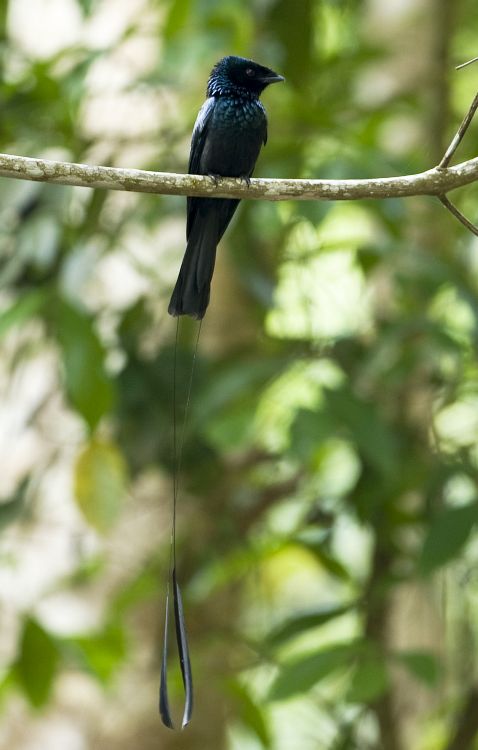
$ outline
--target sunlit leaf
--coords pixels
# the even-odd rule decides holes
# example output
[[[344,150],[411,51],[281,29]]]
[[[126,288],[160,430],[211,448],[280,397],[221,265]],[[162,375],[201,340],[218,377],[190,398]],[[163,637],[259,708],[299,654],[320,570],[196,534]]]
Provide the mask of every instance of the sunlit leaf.
[[[358,645],[356,641],[333,645],[297,658],[283,664],[277,677],[272,684],[269,694],[269,700],[283,700],[298,694],[307,692],[317,683],[339,669],[348,665],[356,652]]]
[[[127,485],[127,474],[125,462],[118,448],[112,443],[92,440],[82,451],[77,458],[74,479],[74,489],[76,501],[87,521],[96,529],[101,532],[106,532],[114,523],[121,509]]]
[[[0,678],[0,707],[2,708],[5,701],[9,696],[11,691],[18,685],[17,678],[16,670],[14,664],[10,669],[6,670]]]
[[[272,744],[272,739],[270,729],[265,715],[259,704],[254,700],[249,691],[245,686],[237,680],[230,680],[227,685],[230,693],[234,700],[239,719],[257,738],[264,748],[270,748]]]
[[[25,621],[20,643],[19,655],[15,667],[15,672],[18,680],[25,694],[32,706],[38,708],[46,704],[50,696],[54,679],[58,668],[59,654],[57,646],[53,638],[35,621],[29,618]]]
[[[45,290],[39,289],[22,294],[14,303],[0,314],[0,337],[6,334],[13,326],[17,326],[23,324],[40,311],[48,295]]]
[[[299,534],[295,538],[300,544],[313,553],[322,566],[330,575],[345,581],[350,581],[352,577],[352,572],[330,552],[322,534],[315,535],[307,532],[310,530],[305,530]],[[323,515],[320,519],[320,523],[326,526],[327,524],[332,525],[334,520],[333,517],[328,518]]]
[[[112,678],[126,656],[126,641],[123,629],[119,625],[110,624],[103,631],[87,636],[72,638],[66,641],[73,645],[82,664],[98,678],[102,683],[108,683]]]
[[[436,655],[428,651],[420,651],[405,651],[394,654],[394,657],[404,665],[411,674],[430,687],[434,687],[439,681],[443,671],[441,662]]]
[[[266,643],[272,646],[277,646],[293,637],[302,633],[307,630],[318,627],[350,611],[354,606],[354,604],[341,605],[323,606],[304,613],[293,616],[277,627],[266,637]]]
[[[319,561],[325,570],[331,575],[344,581],[350,581],[352,577],[351,573],[339,560],[324,549],[315,549],[314,551]]]
[[[259,390],[270,378],[277,376],[288,363],[285,358],[271,357],[267,358],[261,357],[253,358],[237,357],[230,361],[226,361],[223,366],[215,370],[214,385],[209,380],[204,383],[201,393],[201,398],[195,407],[195,417],[199,422],[219,414],[232,403],[239,402],[244,398],[244,394],[255,394],[257,399]]]

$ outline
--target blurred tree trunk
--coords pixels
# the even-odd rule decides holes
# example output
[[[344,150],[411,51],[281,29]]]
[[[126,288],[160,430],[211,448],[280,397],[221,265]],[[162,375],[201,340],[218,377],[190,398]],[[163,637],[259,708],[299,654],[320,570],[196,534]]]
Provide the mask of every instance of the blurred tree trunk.
[[[403,3],[404,13],[403,34],[397,33],[396,17],[393,24],[394,36],[387,35],[387,26],[383,27],[402,86],[408,86],[409,63],[411,58],[421,80],[424,118],[421,129],[424,157],[431,166],[439,161],[446,147],[449,118],[449,77],[451,65],[449,48],[457,4],[444,0],[423,0],[414,3],[412,13],[409,3]],[[392,595],[380,597],[374,611],[369,610],[366,633],[389,651],[423,650],[439,654],[443,648],[443,616],[434,584],[413,582],[395,588]],[[421,685],[402,669],[394,672],[391,690],[374,705],[380,732],[379,750],[407,750],[414,747],[419,737],[420,725],[437,704],[440,696]],[[414,201],[406,231],[410,238],[411,254],[417,246],[424,252],[446,254],[450,248],[450,224],[436,202]],[[402,407],[407,424],[425,451],[430,451],[429,435],[431,430],[434,387],[426,370],[413,373],[408,384],[404,382]],[[386,541],[383,549],[378,541],[369,582],[369,592],[373,593],[392,572],[394,560]],[[408,44],[414,45],[414,55],[408,55]],[[376,535],[378,540],[384,531],[378,527]]]

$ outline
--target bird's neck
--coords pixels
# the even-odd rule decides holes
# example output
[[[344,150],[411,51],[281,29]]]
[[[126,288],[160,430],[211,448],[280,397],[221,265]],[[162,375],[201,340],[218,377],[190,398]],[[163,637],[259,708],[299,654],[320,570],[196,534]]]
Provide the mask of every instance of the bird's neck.
[[[244,87],[233,84],[229,81],[220,77],[214,77],[209,80],[207,90],[208,97],[221,98],[221,97],[230,98],[241,99],[245,101],[254,101],[259,98],[257,93],[251,91]]]

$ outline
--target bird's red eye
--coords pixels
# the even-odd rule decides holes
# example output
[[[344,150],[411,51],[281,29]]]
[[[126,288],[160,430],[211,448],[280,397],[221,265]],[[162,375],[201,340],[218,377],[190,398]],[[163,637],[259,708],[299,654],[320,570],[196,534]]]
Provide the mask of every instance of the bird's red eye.
[[[248,77],[252,77],[256,74],[255,73],[254,69],[250,68],[247,68],[245,72]]]

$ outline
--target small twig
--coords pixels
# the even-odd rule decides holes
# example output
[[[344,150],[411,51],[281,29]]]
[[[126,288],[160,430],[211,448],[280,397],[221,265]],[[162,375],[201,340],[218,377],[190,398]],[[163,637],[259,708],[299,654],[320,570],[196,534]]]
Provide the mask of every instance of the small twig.
[[[441,196],[438,196],[440,201],[447,210],[461,223],[471,232],[476,236],[478,236],[478,227],[468,220],[457,208],[448,198],[445,194]]]
[[[476,57],[466,62],[459,65],[454,69],[459,70],[466,67],[471,64],[478,61],[478,57]]]
[[[478,92],[474,98],[467,113],[464,118],[446,151],[437,168],[440,169],[447,169],[453,156],[462,140],[478,108]],[[469,221],[448,198],[445,193],[438,196],[438,197],[444,207],[463,225],[472,233],[478,237],[478,226]],[[473,59],[457,67],[457,69],[462,68],[478,60],[478,58]]]
[[[478,94],[477,92],[469,109],[458,130],[452,140],[438,166],[440,169],[448,168],[450,161],[462,140],[471,122],[478,107]]]

